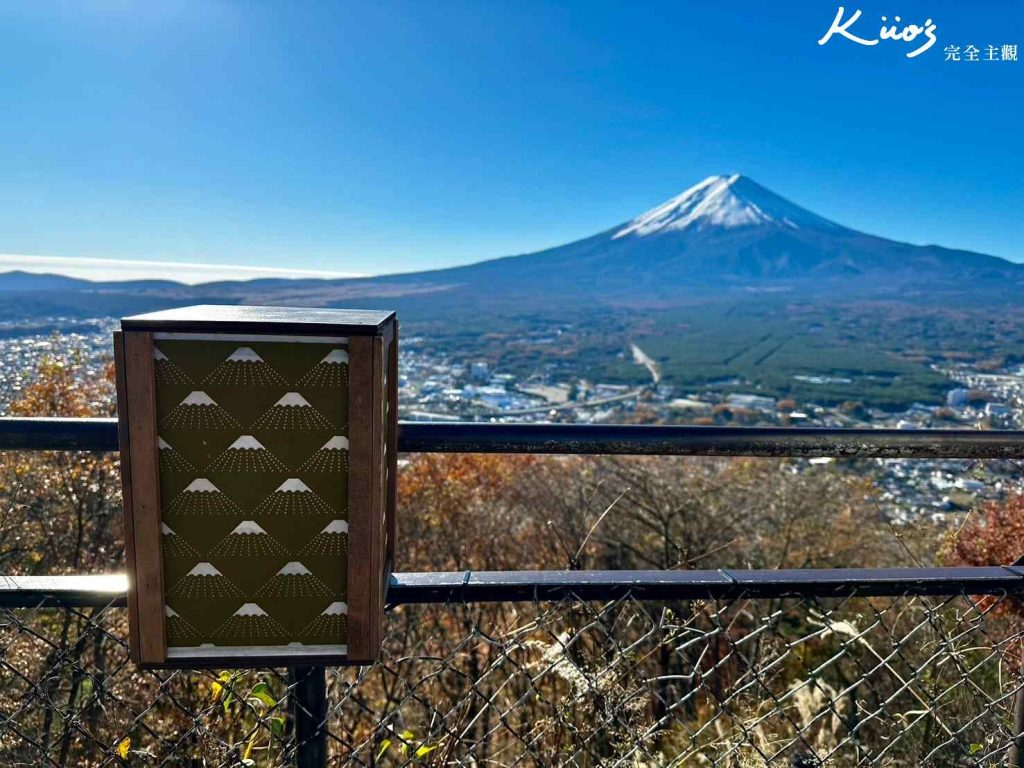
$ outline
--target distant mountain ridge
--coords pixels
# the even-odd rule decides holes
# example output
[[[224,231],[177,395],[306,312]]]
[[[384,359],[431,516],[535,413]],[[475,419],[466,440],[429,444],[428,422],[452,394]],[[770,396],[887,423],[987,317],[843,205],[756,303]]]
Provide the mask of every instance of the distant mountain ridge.
[[[903,298],[941,295],[1010,296],[1024,287],[1024,266],[993,256],[931,245],[917,246],[859,232],[815,214],[740,174],[712,176],[648,211],[587,238],[533,253],[495,259],[460,267],[363,279],[276,279],[184,285],[165,280],[96,283],[54,275],[32,275],[22,272],[0,273],[0,292],[20,294],[18,302],[31,317],[46,314],[116,314],[196,302],[255,303],[325,306],[380,304],[425,307],[502,300],[537,306],[565,300],[606,302],[633,306],[664,305],[682,297],[745,291],[786,291],[824,295]],[[14,316],[10,305],[0,317]]]

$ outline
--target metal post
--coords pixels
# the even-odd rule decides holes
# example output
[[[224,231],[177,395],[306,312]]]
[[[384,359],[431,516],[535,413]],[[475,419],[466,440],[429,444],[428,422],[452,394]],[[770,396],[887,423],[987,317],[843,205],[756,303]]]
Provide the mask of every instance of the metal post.
[[[291,706],[296,744],[296,768],[325,768],[327,760],[327,744],[325,723],[327,712],[326,669],[322,666],[290,668],[289,672],[291,688]]]
[[[1024,768],[1024,688],[1020,688],[1015,695],[1014,700],[1014,740],[1009,752],[1009,761],[1008,765],[1012,768]]]

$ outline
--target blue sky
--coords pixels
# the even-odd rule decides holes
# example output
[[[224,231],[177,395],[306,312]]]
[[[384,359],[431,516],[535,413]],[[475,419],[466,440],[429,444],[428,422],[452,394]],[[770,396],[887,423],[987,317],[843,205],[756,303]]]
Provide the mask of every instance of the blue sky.
[[[1024,161],[1021,150],[1024,62],[946,62],[943,46],[1024,44],[1024,3],[875,0],[846,7],[864,11],[854,30],[875,37],[883,15],[936,23],[937,45],[912,60],[904,54],[915,46],[889,40],[867,48],[838,37],[818,47],[839,6],[830,2],[560,2],[480,0],[473,2],[121,2],[0,2],[0,253],[298,268],[343,273],[381,273],[463,263],[561,244],[624,221],[711,174],[741,172],[798,203],[849,226],[911,242],[938,243],[1024,260]]]

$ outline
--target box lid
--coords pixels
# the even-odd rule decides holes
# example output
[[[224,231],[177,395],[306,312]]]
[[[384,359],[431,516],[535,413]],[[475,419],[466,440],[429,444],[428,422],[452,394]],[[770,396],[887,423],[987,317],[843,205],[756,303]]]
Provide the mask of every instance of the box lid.
[[[243,332],[257,334],[339,335],[380,335],[395,316],[394,311],[360,310],[321,308],[224,305],[195,305],[122,318],[121,325],[123,331],[182,332],[213,333]]]

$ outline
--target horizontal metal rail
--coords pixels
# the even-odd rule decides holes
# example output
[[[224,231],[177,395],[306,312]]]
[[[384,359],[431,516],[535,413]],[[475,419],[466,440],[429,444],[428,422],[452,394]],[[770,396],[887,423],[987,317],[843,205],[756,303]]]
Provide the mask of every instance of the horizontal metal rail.
[[[629,595],[644,600],[678,600],[796,597],[903,596],[991,595],[1024,592],[1024,568],[1011,566],[984,567],[841,569],[658,571],[562,571],[440,572],[396,573],[391,576],[387,597],[389,605],[554,601],[569,599],[603,601]],[[99,575],[0,577],[0,607],[11,608],[124,606],[127,584],[124,574]]]
[[[399,451],[418,453],[498,453],[741,456],[783,457],[1024,459],[1024,430],[937,430],[668,426],[455,423],[403,422],[399,424]],[[0,450],[61,450],[114,451],[118,449],[116,419],[16,418],[0,418]]]

